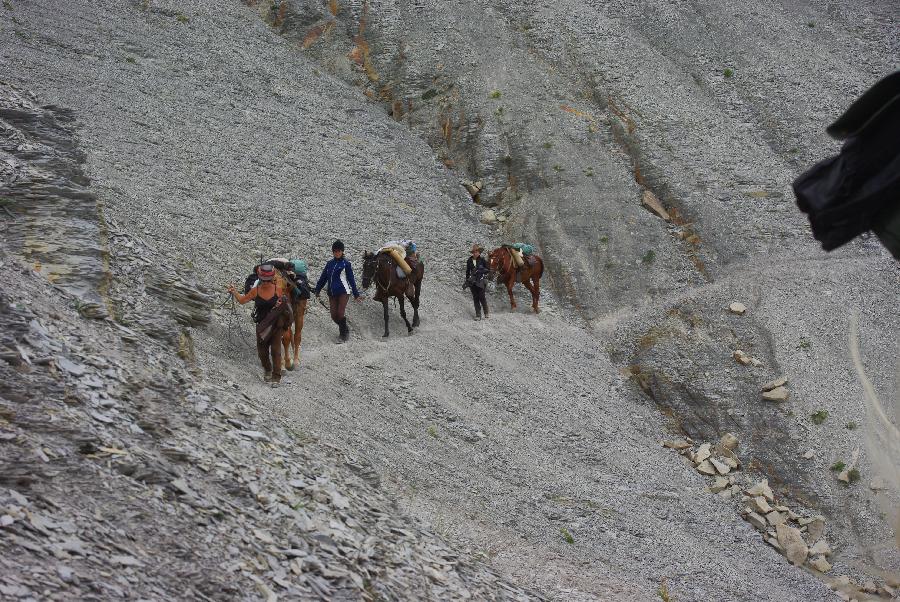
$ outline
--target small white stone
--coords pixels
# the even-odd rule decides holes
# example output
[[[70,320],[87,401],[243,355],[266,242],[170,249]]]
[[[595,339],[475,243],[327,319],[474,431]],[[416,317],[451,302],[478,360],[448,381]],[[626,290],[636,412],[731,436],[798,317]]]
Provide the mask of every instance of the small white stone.
[[[716,475],[716,471],[712,464],[707,460],[705,460],[696,466],[696,470],[702,474],[709,476],[713,476]]]
[[[788,389],[782,386],[780,386],[773,389],[762,392],[762,397],[764,400],[778,402],[786,401],[790,394]]]
[[[781,377],[765,384],[761,387],[761,391],[765,392],[782,386],[786,385],[788,381],[787,377]]]
[[[770,487],[769,487],[767,479],[764,479],[745,491],[749,496],[762,496],[770,502],[774,501],[774,495]]]
[[[729,310],[733,313],[739,315],[743,315],[747,309],[745,305],[739,302],[732,302],[729,306]]]
[[[817,556],[819,557],[814,558],[808,563],[810,567],[821,573],[826,573],[832,569],[832,565],[822,556]]]

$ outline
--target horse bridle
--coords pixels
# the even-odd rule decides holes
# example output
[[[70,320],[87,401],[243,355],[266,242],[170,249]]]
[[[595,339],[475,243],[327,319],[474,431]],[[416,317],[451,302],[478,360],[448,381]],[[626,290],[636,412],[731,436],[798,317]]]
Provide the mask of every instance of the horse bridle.
[[[390,285],[390,277],[387,284],[383,285],[379,282],[378,275],[378,254],[371,254],[370,256],[374,266],[373,270],[372,281],[375,285],[377,290],[381,291],[383,293],[387,293],[389,289]],[[365,275],[365,260],[364,258],[364,277]]]
[[[502,277],[503,275],[512,271],[512,267],[514,263],[513,261],[512,252],[508,247],[503,247],[508,253],[509,262],[510,270],[504,271],[500,269],[494,270],[489,270],[493,273],[497,274]],[[497,261],[498,263],[498,267],[502,267],[499,257]]]

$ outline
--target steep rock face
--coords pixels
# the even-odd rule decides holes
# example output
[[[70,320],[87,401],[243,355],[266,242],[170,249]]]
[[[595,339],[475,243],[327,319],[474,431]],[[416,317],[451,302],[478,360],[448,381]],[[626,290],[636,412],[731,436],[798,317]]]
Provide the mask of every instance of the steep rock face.
[[[335,74],[363,88],[365,94],[422,137],[460,176],[484,184],[477,200],[512,212],[503,235],[536,239],[550,263],[553,288],[590,319],[649,295],[655,296],[729,274],[731,266],[773,255],[815,254],[801,215],[795,210],[787,185],[804,165],[836,147],[823,136],[824,125],[866,87],[890,70],[895,41],[882,26],[896,17],[895,10],[875,3],[835,11],[817,3],[782,5],[768,3],[748,8],[724,1],[697,6],[686,3],[555,3],[552,8],[529,2],[484,4],[460,1],[408,5],[396,2],[310,2],[288,0],[254,3],[278,31]],[[672,227],[650,217],[638,205],[644,190],[651,190],[676,214]],[[866,61],[847,61],[861,53]]]
[[[100,294],[109,288],[106,248],[97,197],[89,188],[90,183],[83,171],[84,154],[78,149],[74,136],[74,116],[71,110],[50,106],[39,106],[25,94],[4,85],[2,91],[3,104],[0,108],[2,176],[3,207],[8,219],[4,219],[4,236],[14,251],[55,284],[79,297],[86,315],[102,318],[109,315],[107,304]]]

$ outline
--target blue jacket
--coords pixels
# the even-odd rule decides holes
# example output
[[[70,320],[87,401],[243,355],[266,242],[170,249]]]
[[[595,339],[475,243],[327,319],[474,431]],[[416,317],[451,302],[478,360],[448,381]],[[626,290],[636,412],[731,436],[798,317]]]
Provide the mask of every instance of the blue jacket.
[[[317,296],[327,282],[327,289],[326,291],[329,296],[334,296],[352,293],[355,298],[360,296],[358,292],[352,270],[351,263],[344,258],[339,260],[331,259],[325,266],[315,288],[315,293]]]

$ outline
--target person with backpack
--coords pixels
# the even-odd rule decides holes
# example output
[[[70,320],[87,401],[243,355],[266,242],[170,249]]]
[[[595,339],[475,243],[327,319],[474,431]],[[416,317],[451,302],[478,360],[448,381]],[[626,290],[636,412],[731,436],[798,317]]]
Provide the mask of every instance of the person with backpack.
[[[257,271],[258,283],[245,294],[239,294],[233,284],[229,284],[228,291],[236,301],[242,305],[253,299],[255,307],[253,316],[257,326],[257,335],[256,339],[258,356],[264,370],[264,381],[276,384],[281,381],[282,355],[282,340],[285,330],[290,328],[293,317],[290,305],[284,291],[279,290],[274,278],[276,269],[270,264],[262,264]]]
[[[469,288],[471,292],[476,313],[475,320],[482,320],[482,308],[484,313],[484,318],[489,318],[489,311],[486,299],[486,292],[487,278],[489,271],[489,267],[486,260],[482,256],[483,248],[477,244],[472,247],[470,258],[466,261],[466,270],[465,281],[463,288]]]
[[[344,243],[337,239],[332,245],[333,258],[329,260],[323,270],[313,293],[318,297],[322,289],[327,286],[326,292],[329,299],[329,308],[332,320],[338,325],[340,341],[345,343],[349,338],[349,329],[345,315],[346,307],[351,293],[356,301],[361,301],[362,297],[357,289],[351,264],[344,255]]]

